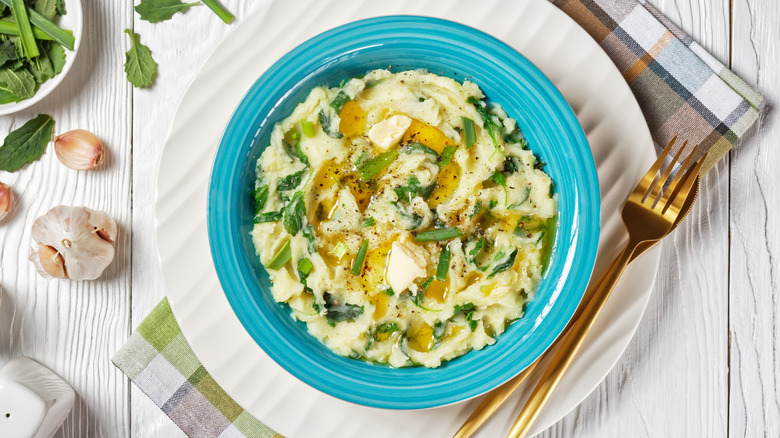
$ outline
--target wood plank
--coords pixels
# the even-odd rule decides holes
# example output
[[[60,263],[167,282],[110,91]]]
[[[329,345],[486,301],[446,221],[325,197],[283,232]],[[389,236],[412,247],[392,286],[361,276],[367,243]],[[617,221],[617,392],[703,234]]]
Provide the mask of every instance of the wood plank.
[[[19,202],[11,216],[0,225],[0,364],[11,357],[26,355],[49,367],[72,385],[77,393],[75,408],[58,433],[58,437],[127,436],[131,427],[127,403],[129,390],[125,377],[109,362],[113,353],[123,345],[129,327],[131,242],[131,206],[130,191],[131,169],[130,90],[122,71],[123,55],[117,48],[121,46],[122,30],[130,24],[129,3],[92,1],[84,1],[84,40],[73,69],[53,93],[31,108],[16,114],[0,117],[0,132],[5,133],[40,113],[51,114],[56,121],[55,132],[60,133],[77,128],[87,129],[97,134],[108,148],[107,158],[98,170],[78,172],[65,168],[57,159],[51,146],[41,160],[13,174],[0,172],[0,180],[12,185]],[[40,278],[27,258],[32,246],[30,231],[32,222],[51,208],[59,204],[85,206],[107,212],[119,225],[115,260],[101,278],[92,282],[51,281]]]
[[[602,384],[577,408],[540,437],[626,437],[693,436],[726,437],[728,414],[728,356],[727,346],[729,166],[723,161],[704,180],[698,202],[688,219],[663,245],[662,259],[654,291],[636,334],[624,354]],[[698,2],[679,2],[672,0],[656,0],[651,3],[721,60],[728,61],[729,47],[729,0],[710,0]]]
[[[732,154],[731,274],[730,289],[731,377],[729,431],[731,436],[780,436],[780,351],[778,347],[780,304],[778,300],[780,263],[780,231],[778,227],[780,191],[780,150],[777,143],[780,138],[780,116],[775,109],[764,116],[744,139],[741,147]],[[733,70],[772,101],[780,96],[780,57],[776,46],[780,35],[780,4],[773,2],[734,0]]]
[[[133,190],[133,281],[132,324],[133,330],[165,295],[154,246],[154,197],[158,163],[175,111],[186,89],[207,57],[222,39],[253,7],[253,0],[223,0],[222,3],[238,17],[232,26],[226,25],[208,9],[202,6],[194,7],[184,14],[178,14],[169,21],[153,24],[139,19],[137,13],[134,17],[135,31],[141,35],[142,42],[150,47],[159,66],[157,80],[151,89],[135,90],[133,94],[133,139],[134,146],[133,161],[134,165]],[[153,402],[136,387],[131,385],[132,436],[155,438],[160,437],[185,436],[180,430]]]

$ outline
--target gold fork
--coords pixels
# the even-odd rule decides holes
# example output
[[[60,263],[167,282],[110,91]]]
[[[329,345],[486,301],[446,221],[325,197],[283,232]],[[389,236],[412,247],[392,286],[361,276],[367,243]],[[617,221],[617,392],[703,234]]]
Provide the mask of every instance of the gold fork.
[[[590,301],[604,279],[609,270],[608,269],[590,286],[584,295],[581,304],[560,336],[548,350],[548,354],[543,354],[520,374],[489,393],[472,413],[452,438],[470,438],[521,385],[529,376],[539,364],[549,357],[549,352],[555,351],[562,339],[566,337],[569,331],[582,314],[586,304]],[[673,231],[682,221],[690,210],[698,194],[699,186],[698,168],[690,169],[695,179],[689,194],[686,198],[679,214],[669,232]],[[653,242],[644,242],[637,246],[630,259],[629,263],[653,246]],[[667,150],[659,157],[657,164],[662,163],[677,140],[676,135],[667,146]],[[682,145],[681,150],[685,149],[687,142]],[[704,162],[702,158],[699,162]]]
[[[629,235],[629,240],[627,246],[607,270],[590,300],[566,337],[562,339],[561,344],[508,434],[507,438],[516,438],[525,436],[574,358],[587,334],[604,306],[623,271],[639,245],[656,243],[671,231],[679,217],[684,214],[683,208],[686,200],[693,193],[692,189],[706,157],[706,153],[697,162],[692,161],[695,151],[689,154],[674,177],[671,176],[686,147],[681,147],[669,165],[660,177],[656,176],[673,146],[672,142],[664,151],[631,194],[623,207],[622,216]]]
[[[575,326],[582,327],[582,323],[577,324],[591,300],[599,293],[603,293],[603,282],[614,276],[611,280],[613,284],[608,286],[607,297],[626,264],[651,247],[654,243],[677,227],[690,210],[698,192],[699,182],[698,173],[704,160],[703,156],[697,163],[691,164],[693,152],[685,161],[673,181],[667,187],[666,184],[674,166],[679,160],[687,144],[683,144],[671,163],[661,177],[657,179],[656,175],[675,144],[676,136],[664,150],[656,162],[636,189],[627,202],[649,207],[649,211],[658,211],[663,218],[666,214],[669,219],[665,226],[665,233],[661,235],[656,234],[648,238],[643,234],[638,235],[635,231],[629,245],[613,264],[588,290],[583,299],[583,303],[555,344],[560,344],[565,339],[573,339],[567,335]],[[488,395],[455,435],[454,438],[465,438],[471,436],[520,385],[543,359],[546,355],[538,359],[519,375],[495,390]],[[564,368],[550,389],[550,393],[566,370]],[[615,274],[615,265],[620,261],[623,256],[621,269]],[[572,358],[581,344],[580,339],[571,353]],[[538,386],[529,402],[534,399],[540,388]],[[528,422],[528,426],[538,414],[538,410]],[[624,216],[633,212],[624,208]],[[586,325],[585,334],[590,328],[592,322]],[[543,395],[542,406],[549,395]],[[548,378],[549,368],[542,381]],[[642,196],[637,200],[637,196],[640,192]],[[561,358],[561,350],[556,357]],[[522,413],[518,423],[524,418]],[[598,309],[596,315],[601,310],[602,304]],[[569,358],[566,368],[571,363]]]

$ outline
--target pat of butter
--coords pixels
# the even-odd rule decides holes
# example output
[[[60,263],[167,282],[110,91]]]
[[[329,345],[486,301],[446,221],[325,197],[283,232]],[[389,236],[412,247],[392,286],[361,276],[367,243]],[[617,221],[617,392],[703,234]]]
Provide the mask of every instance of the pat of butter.
[[[412,285],[415,279],[426,276],[426,259],[418,247],[411,243],[403,244],[396,241],[392,245],[389,257],[386,273],[386,279],[394,291],[399,294]]]
[[[412,123],[412,118],[402,115],[394,115],[389,118],[375,124],[370,129],[368,135],[369,139],[378,147],[384,150],[387,150],[398,143]]]

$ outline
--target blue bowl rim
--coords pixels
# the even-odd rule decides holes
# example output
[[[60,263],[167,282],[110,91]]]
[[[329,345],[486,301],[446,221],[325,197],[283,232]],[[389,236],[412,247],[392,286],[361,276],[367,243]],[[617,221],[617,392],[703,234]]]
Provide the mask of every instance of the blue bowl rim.
[[[573,112],[561,94],[539,69],[514,49],[497,39],[471,27],[445,20],[427,17],[397,15],[358,20],[316,35],[287,53],[262,74],[246,94],[228,123],[215,158],[209,185],[208,214],[208,231],[212,257],[224,292],[241,323],[262,349],[283,368],[314,388],[347,401],[369,406],[394,409],[418,409],[447,405],[477,396],[507,381],[523,370],[549,347],[568,322],[578,305],[587,285],[595,258],[600,226],[600,198],[595,166],[584,134]],[[558,128],[564,128],[573,144],[571,152],[577,154],[574,165],[579,171],[576,190],[572,195],[577,201],[574,214],[579,222],[565,243],[575,249],[563,253],[568,275],[553,284],[550,301],[545,307],[543,320],[534,322],[534,330],[556,315],[552,326],[536,343],[527,356],[518,357],[514,349],[505,348],[491,363],[511,363],[478,385],[446,389],[452,384],[445,381],[411,387],[405,384],[414,373],[432,371],[424,368],[394,368],[378,366],[338,356],[319,343],[329,355],[343,360],[340,364],[348,371],[368,372],[371,382],[326,367],[299,351],[284,336],[284,328],[279,327],[280,304],[273,312],[262,313],[262,303],[249,294],[247,279],[236,274],[234,263],[242,267],[236,240],[245,236],[230,235],[224,240],[225,233],[236,220],[235,212],[223,206],[227,197],[219,195],[223,186],[234,187],[233,174],[226,171],[237,158],[249,159],[249,155],[236,157],[227,152],[242,147],[252,149],[261,132],[277,122],[269,122],[269,113],[251,114],[253,101],[262,94],[263,86],[277,77],[285,65],[314,50],[326,61],[333,62],[323,44],[335,35],[381,28],[388,25],[410,32],[419,31],[422,26],[441,32],[437,38],[464,37],[470,41],[457,40],[460,45],[482,44],[484,48],[498,52],[504,61],[512,61],[522,68],[522,73],[532,76],[560,117]],[[470,357],[492,351],[519,323],[515,322],[499,339],[498,344],[474,351],[446,363],[436,370],[446,370],[458,362],[468,362]],[[560,258],[561,235],[557,235],[553,258]],[[394,386],[374,381],[389,378],[402,383]],[[479,370],[468,369],[469,374],[457,381],[462,383]],[[564,286],[568,287],[566,299],[559,300]],[[342,381],[341,388],[328,382]],[[538,292],[548,282],[547,275]],[[524,131],[530,140],[534,134]],[[355,364],[371,367],[369,371]],[[287,97],[281,95],[276,104]]]

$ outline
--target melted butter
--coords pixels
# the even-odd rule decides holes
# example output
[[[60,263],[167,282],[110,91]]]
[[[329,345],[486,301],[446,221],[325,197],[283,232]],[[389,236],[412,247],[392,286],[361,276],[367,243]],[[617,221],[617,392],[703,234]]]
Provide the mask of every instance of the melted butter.
[[[370,297],[370,301],[375,307],[374,312],[372,317],[375,321],[379,321],[387,315],[389,309],[390,297],[383,292],[378,292]]]
[[[369,205],[374,194],[374,189],[369,184],[369,183],[360,179],[356,173],[350,173],[344,176],[338,181],[342,184],[348,186],[358,205],[360,212],[364,212]]]
[[[382,243],[379,247],[372,250],[367,253],[364,264],[364,268],[361,275],[361,281],[365,290],[372,291],[378,291],[383,295],[385,295],[384,291],[386,283],[385,277],[390,250],[393,242],[389,240]]]
[[[461,174],[461,169],[457,162],[453,161],[447,166],[439,172],[436,181],[436,186],[428,201],[429,208],[435,209],[440,204],[447,201],[453,194],[459,185]]]
[[[316,206],[307,213],[307,220],[318,229],[320,222],[327,220],[331,217],[337,204],[337,195],[331,189],[338,185],[338,181],[344,170],[332,160],[323,164],[314,177],[312,183],[315,188],[314,193],[314,200],[313,205]]]
[[[483,275],[481,273],[472,271],[467,275],[465,279],[466,285],[464,289],[479,282],[483,279]]]
[[[366,121],[366,113],[355,101],[351,100],[344,104],[339,114],[340,120],[339,131],[347,137],[355,137],[363,135],[365,133]]]
[[[426,124],[413,118],[412,123],[402,138],[400,143],[415,142],[419,142],[437,151],[440,155],[445,146],[455,144],[442,131],[435,127]]]
[[[425,291],[425,297],[435,299],[437,302],[442,303],[446,302],[450,292],[449,285],[449,280],[441,281],[434,279]]]
[[[409,347],[419,352],[428,352],[433,347],[435,340],[433,332],[433,328],[420,318],[415,318],[412,323],[406,334],[406,337]]]

